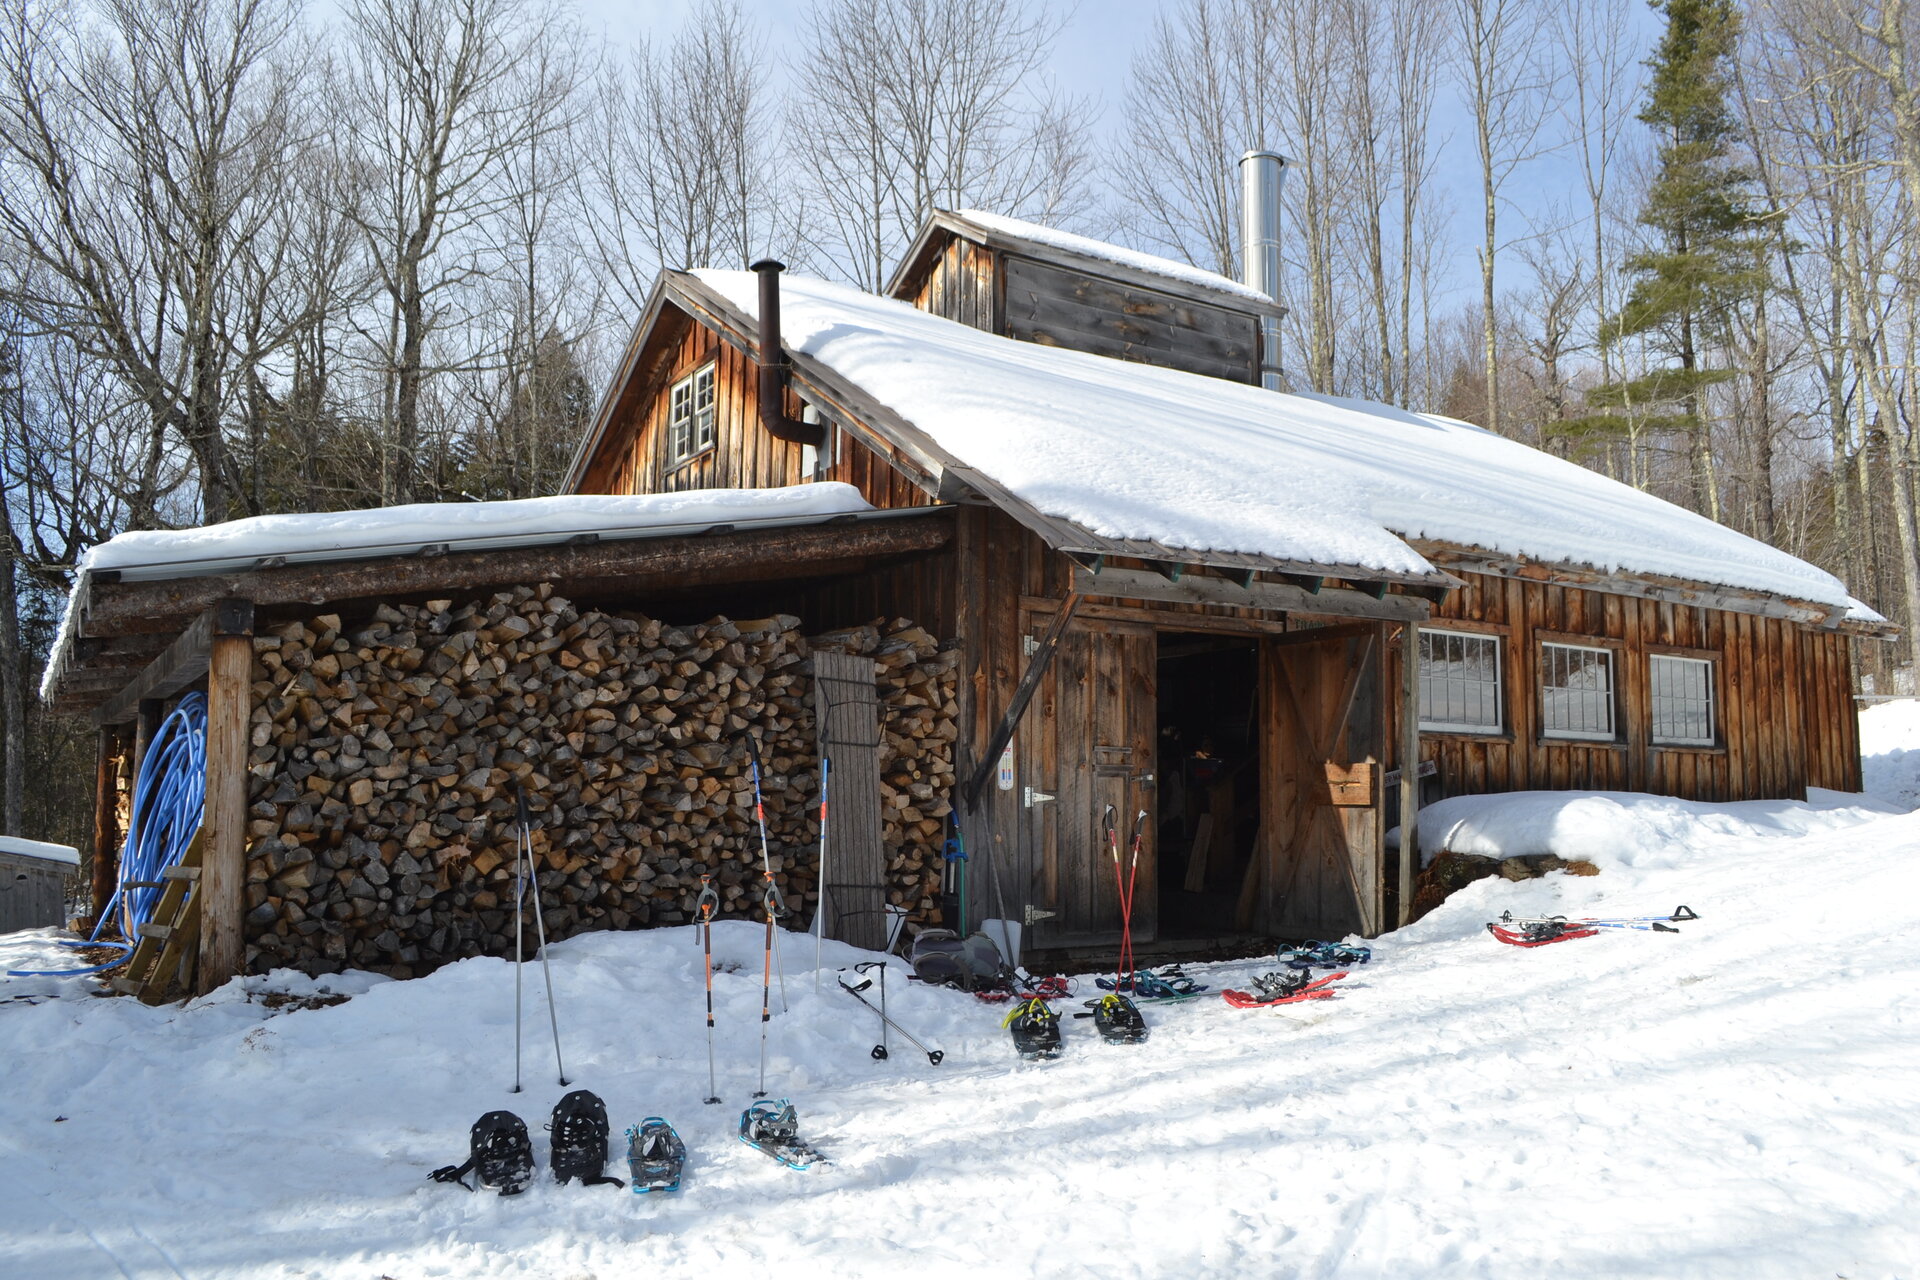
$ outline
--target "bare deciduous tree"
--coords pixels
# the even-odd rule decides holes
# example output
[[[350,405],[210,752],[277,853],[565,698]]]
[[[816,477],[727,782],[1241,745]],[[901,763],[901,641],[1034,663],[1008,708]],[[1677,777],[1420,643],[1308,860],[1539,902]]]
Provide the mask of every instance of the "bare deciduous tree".
[[[881,288],[909,238],[934,209],[977,206],[1012,215],[1067,219],[1084,211],[1087,151],[1081,126],[1085,105],[1050,95],[1041,77],[1060,20],[1010,0],[820,0],[807,16],[790,125],[805,165],[781,167],[791,179],[808,173],[814,248],[858,285]]]

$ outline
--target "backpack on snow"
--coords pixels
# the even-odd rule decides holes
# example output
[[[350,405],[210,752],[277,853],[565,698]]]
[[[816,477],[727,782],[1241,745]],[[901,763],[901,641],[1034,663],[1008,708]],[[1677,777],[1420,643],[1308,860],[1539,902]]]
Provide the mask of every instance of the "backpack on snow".
[[[484,1114],[473,1125],[470,1132],[470,1155],[465,1164],[440,1168],[429,1175],[433,1180],[458,1183],[470,1191],[476,1190],[464,1180],[467,1174],[474,1173],[480,1185],[495,1188],[501,1196],[515,1195],[525,1190],[532,1178],[534,1165],[532,1148],[525,1122],[511,1112],[496,1110]]]
[[[612,1184],[617,1187],[625,1187],[623,1180],[603,1174],[609,1155],[609,1125],[604,1101],[591,1092],[583,1089],[569,1092],[557,1104],[547,1127],[551,1135],[551,1166],[555,1179],[563,1184],[572,1178],[578,1178],[583,1186]]]
[[[914,977],[924,982],[954,986],[968,991],[997,989],[1012,976],[998,947],[987,934],[976,932],[963,939],[947,929],[924,929],[915,937],[910,958]]]

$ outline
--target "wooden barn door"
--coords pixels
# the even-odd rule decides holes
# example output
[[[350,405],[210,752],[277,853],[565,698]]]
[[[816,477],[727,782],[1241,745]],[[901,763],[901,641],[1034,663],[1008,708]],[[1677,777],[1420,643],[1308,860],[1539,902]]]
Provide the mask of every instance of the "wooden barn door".
[[[1282,938],[1336,939],[1349,933],[1373,936],[1382,928],[1382,839],[1379,778],[1385,725],[1381,684],[1382,646],[1378,624],[1362,623],[1272,638],[1262,643],[1263,761],[1266,777],[1265,865],[1260,897],[1259,929]]]
[[[1028,943],[1043,948],[1102,944],[1119,938],[1121,919],[1112,861],[1102,834],[1102,812],[1108,804],[1116,810],[1123,852],[1135,812],[1148,810],[1139,863],[1133,922],[1134,937],[1151,941],[1157,925],[1157,865],[1154,843],[1154,812],[1156,639],[1151,627],[1077,618],[1070,625],[1022,726],[1016,749],[1022,836],[1023,897],[1036,911],[1054,913],[1027,926]],[[1051,615],[1030,613],[1023,617],[1024,635],[1042,635]]]

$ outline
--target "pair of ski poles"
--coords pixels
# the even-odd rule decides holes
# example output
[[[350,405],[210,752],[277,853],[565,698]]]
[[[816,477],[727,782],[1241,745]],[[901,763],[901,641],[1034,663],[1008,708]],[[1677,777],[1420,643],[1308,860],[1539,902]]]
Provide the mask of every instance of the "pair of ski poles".
[[[565,1074],[561,1051],[543,915],[539,898],[534,855],[532,847],[530,815],[524,791],[517,781],[512,784],[517,812],[515,912],[515,954],[514,977],[515,1014],[514,1093],[521,1092],[522,1040],[522,976],[525,911],[528,883],[534,883],[534,917],[548,1005],[559,1083],[563,1087],[570,1083]]]
[[[771,1017],[770,1003],[777,952],[776,918],[781,912],[776,885],[772,873],[762,791],[758,744],[752,743],[749,759],[754,798],[754,810],[763,861],[764,890],[763,903],[766,916],[766,932],[759,1065],[759,1087],[753,1097],[765,1098],[768,1034]],[[713,1013],[711,927],[720,902],[713,886],[711,875],[702,875],[702,888],[698,901],[706,970],[706,1024],[710,1074],[710,1093],[705,1102],[719,1104],[714,1039],[715,1022]],[[825,774],[823,765],[821,811],[823,860],[826,816]],[[789,1009],[782,965],[780,979],[783,1013]]]
[[[1114,868],[1119,905],[1123,916],[1120,949],[1114,987],[1116,992],[1132,989],[1135,964],[1131,935],[1131,918],[1137,884],[1138,859],[1148,812],[1143,809],[1137,813],[1131,832],[1128,867],[1123,877],[1115,807],[1107,804],[1103,814],[1103,825]]]
[[[1516,917],[1509,911],[1503,912],[1500,922],[1503,926],[1556,925],[1572,928],[1606,928],[1666,932],[1680,932],[1670,927],[1674,923],[1698,920],[1698,915],[1689,907],[1681,904],[1670,914],[1612,918]]]

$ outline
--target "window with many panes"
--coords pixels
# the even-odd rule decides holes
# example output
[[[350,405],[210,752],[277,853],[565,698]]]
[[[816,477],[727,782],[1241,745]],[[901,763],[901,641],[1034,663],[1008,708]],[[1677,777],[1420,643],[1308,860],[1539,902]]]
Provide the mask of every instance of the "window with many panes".
[[[1652,655],[1649,660],[1653,743],[1710,746],[1715,744],[1713,663],[1709,660],[1665,655]]]
[[[715,440],[715,365],[711,361],[690,375],[674,383],[670,391],[670,406],[667,433],[668,466],[677,466],[712,447]]]
[[[1614,655],[1610,649],[1544,642],[1541,647],[1542,732],[1547,737],[1592,740],[1612,740],[1616,737]]]
[[[1420,662],[1420,728],[1431,731],[1492,733],[1500,731],[1504,722],[1501,689],[1500,640],[1497,636],[1423,629],[1418,633]]]

